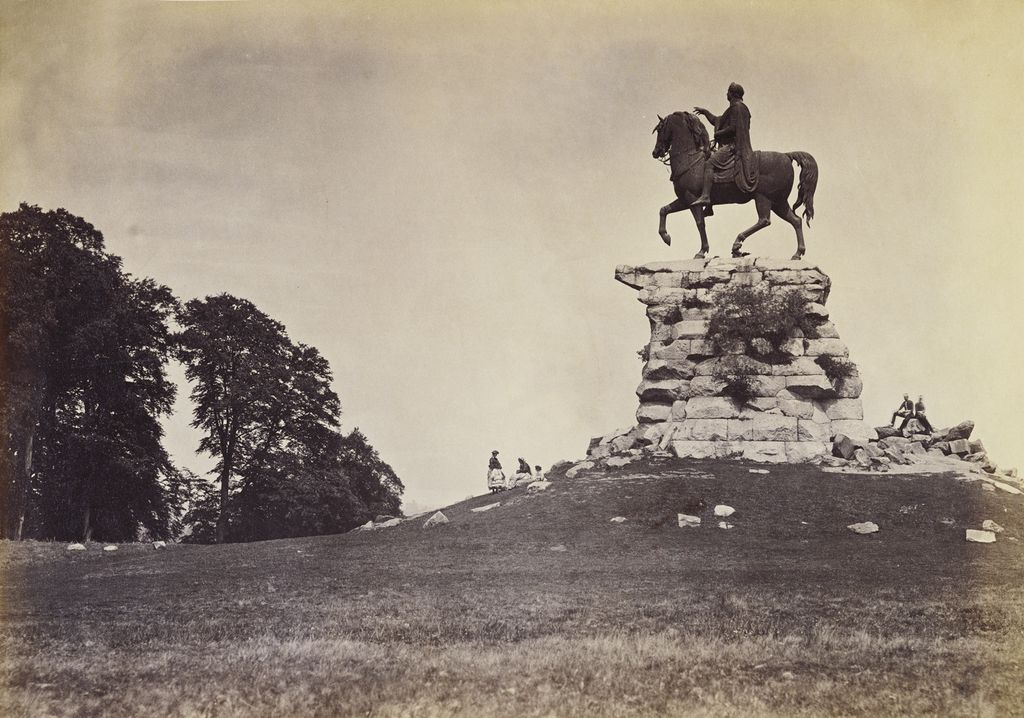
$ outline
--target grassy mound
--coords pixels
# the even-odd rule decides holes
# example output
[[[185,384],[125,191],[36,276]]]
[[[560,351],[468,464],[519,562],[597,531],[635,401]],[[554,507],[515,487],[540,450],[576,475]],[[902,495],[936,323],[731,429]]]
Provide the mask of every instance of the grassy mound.
[[[947,476],[896,477],[826,474],[813,467],[776,466],[759,475],[744,464],[669,460],[555,482],[547,492],[531,496],[523,489],[475,498],[443,509],[452,523],[425,531],[421,519],[375,532],[226,546],[123,547],[117,552],[68,553],[61,544],[2,544],[0,554],[3,577],[0,676],[0,712],[4,715],[419,716],[632,716],[665,714],[702,716],[943,715],[1013,714],[1024,702],[1020,663],[1024,652],[1024,561],[1024,499]],[[965,544],[964,528],[976,528],[992,518],[1006,529],[992,545]],[[675,514],[705,505],[700,528],[677,528]],[[720,501],[736,508],[729,530],[718,529],[711,509]],[[870,519],[882,528],[876,535],[856,536],[845,525]],[[481,514],[470,510],[497,500],[503,505]]]

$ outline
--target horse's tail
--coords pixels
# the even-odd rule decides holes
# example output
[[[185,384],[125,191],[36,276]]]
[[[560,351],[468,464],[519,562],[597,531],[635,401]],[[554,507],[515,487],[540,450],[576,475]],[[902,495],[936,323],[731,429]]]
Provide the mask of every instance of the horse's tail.
[[[792,209],[796,210],[802,203],[805,207],[804,215],[809,227],[814,215],[813,199],[818,179],[818,168],[815,160],[809,153],[798,151],[786,153],[790,159],[797,162],[801,169],[798,187],[798,197]]]

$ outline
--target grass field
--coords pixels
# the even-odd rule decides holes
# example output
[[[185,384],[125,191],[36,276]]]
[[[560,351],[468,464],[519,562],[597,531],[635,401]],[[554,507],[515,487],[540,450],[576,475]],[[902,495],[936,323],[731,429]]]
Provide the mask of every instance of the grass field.
[[[1024,542],[1024,498],[946,476],[891,477],[827,474],[808,466],[774,467],[768,475],[752,474],[746,464],[667,461],[555,482],[546,494],[528,495],[521,488],[498,497],[482,496],[445,509],[451,524],[424,531],[421,519],[377,532],[228,546],[122,546],[117,553],[68,553],[62,544],[1,544],[0,716],[888,716],[1024,716]],[[1006,528],[995,545],[968,544],[963,529],[976,527],[991,518]],[[701,528],[677,528],[674,515],[701,498],[709,505]],[[709,511],[717,501],[736,507],[732,530],[717,529]],[[844,526],[863,519],[877,522],[880,533],[858,537]],[[469,510],[495,500],[503,505],[483,514]]]

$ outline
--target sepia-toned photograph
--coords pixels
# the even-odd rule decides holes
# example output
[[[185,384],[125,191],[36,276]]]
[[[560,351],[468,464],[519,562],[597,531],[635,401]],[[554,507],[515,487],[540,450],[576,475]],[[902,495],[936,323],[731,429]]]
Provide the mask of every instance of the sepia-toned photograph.
[[[0,0],[0,715],[11,718],[751,718],[1024,716],[1024,370],[1023,147],[1013,134],[1024,111],[1024,4],[1018,0],[667,1],[471,0]]]

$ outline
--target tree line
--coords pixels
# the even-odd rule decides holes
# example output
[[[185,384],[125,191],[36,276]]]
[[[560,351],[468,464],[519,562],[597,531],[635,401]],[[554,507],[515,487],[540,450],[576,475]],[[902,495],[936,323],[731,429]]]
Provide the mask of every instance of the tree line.
[[[0,537],[128,542],[144,531],[155,538],[226,542],[343,532],[379,514],[399,514],[403,483],[358,429],[344,434],[340,428],[341,406],[327,361],[314,347],[291,341],[284,326],[244,299],[225,294],[180,302],[169,288],[125,272],[121,258],[106,251],[102,234],[85,220],[62,209],[48,211],[23,203],[17,211],[0,214]],[[172,359],[182,363],[190,383],[194,426],[203,432],[198,449],[216,459],[212,480],[175,466],[164,447],[161,419],[171,412],[177,388],[166,373]]]

